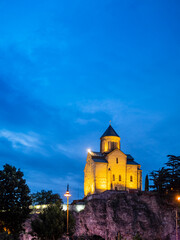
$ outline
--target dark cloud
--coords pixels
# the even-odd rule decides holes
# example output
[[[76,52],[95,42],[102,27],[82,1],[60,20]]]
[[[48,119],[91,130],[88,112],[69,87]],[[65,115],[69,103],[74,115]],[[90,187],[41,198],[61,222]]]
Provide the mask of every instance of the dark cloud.
[[[161,167],[166,160],[166,154],[179,154],[179,108],[180,104],[179,97],[180,86],[179,81],[180,72],[178,67],[180,62],[179,49],[180,34],[177,30],[179,21],[178,3],[171,3],[165,4],[162,0],[154,4],[148,2],[135,4],[131,1],[123,2],[100,1],[96,2],[72,1],[68,2],[56,1],[34,1],[30,3],[21,1],[17,4],[12,1],[10,5],[5,1],[0,1],[0,8],[3,9],[0,19],[1,23],[0,34],[0,151],[1,166],[7,162],[21,168],[33,192],[44,188],[53,190],[62,193],[66,187],[68,181],[72,187],[74,198],[83,193],[83,172],[86,156],[86,147],[99,151],[99,139],[112,119],[113,126],[121,137],[123,152],[132,154],[138,162],[142,163],[144,175],[155,168]]]

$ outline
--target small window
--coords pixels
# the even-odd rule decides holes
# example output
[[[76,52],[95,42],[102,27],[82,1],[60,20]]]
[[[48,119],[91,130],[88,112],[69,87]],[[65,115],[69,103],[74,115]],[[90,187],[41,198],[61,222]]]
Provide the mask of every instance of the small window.
[[[113,175],[113,181],[115,181],[115,175]]]
[[[111,149],[113,150],[117,148],[117,143],[115,142],[111,142]]]
[[[116,158],[116,162],[118,165],[118,158]]]
[[[116,186],[115,188],[116,192],[118,190]]]
[[[133,182],[133,178],[134,177],[130,176],[130,182]]]
[[[121,181],[121,175],[119,175],[119,181]]]
[[[108,150],[111,150],[111,142],[108,142]]]

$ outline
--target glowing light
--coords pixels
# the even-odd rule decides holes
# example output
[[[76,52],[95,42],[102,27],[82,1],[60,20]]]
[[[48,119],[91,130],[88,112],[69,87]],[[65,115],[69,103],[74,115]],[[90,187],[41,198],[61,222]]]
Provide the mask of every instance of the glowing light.
[[[77,212],[81,212],[80,211],[84,210],[85,206],[86,205],[77,205],[76,208]]]
[[[87,149],[88,153],[91,153],[91,149],[89,149],[91,148]]]
[[[180,196],[177,196],[177,201],[180,201]]]
[[[72,195],[68,192],[70,191],[65,191],[67,192],[63,195],[66,197],[70,197]]]

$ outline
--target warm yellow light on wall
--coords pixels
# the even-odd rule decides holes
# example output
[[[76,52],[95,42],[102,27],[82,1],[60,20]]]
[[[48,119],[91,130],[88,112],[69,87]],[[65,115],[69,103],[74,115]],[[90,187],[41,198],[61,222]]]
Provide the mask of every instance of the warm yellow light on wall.
[[[4,231],[8,233],[9,235],[11,233],[10,230],[5,227],[4,228],[3,227]]]
[[[104,149],[105,152],[109,151],[108,150],[108,142],[103,143],[105,144]]]
[[[100,183],[98,187],[100,188],[98,189],[106,190],[107,188],[106,183],[102,183],[101,184]]]
[[[180,202],[180,196],[177,196],[177,201]]]

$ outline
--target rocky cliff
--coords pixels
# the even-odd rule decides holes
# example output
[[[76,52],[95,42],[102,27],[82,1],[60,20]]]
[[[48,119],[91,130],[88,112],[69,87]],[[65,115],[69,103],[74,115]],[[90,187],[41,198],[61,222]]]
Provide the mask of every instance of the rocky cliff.
[[[116,239],[117,235],[122,236],[122,239],[131,240],[137,233],[145,240],[175,240],[175,207],[155,194],[149,193],[132,193],[109,191],[105,192],[97,195],[86,203],[86,206],[84,210],[76,214],[76,230],[74,236],[80,237],[87,240],[89,236],[97,235],[105,239]]]

